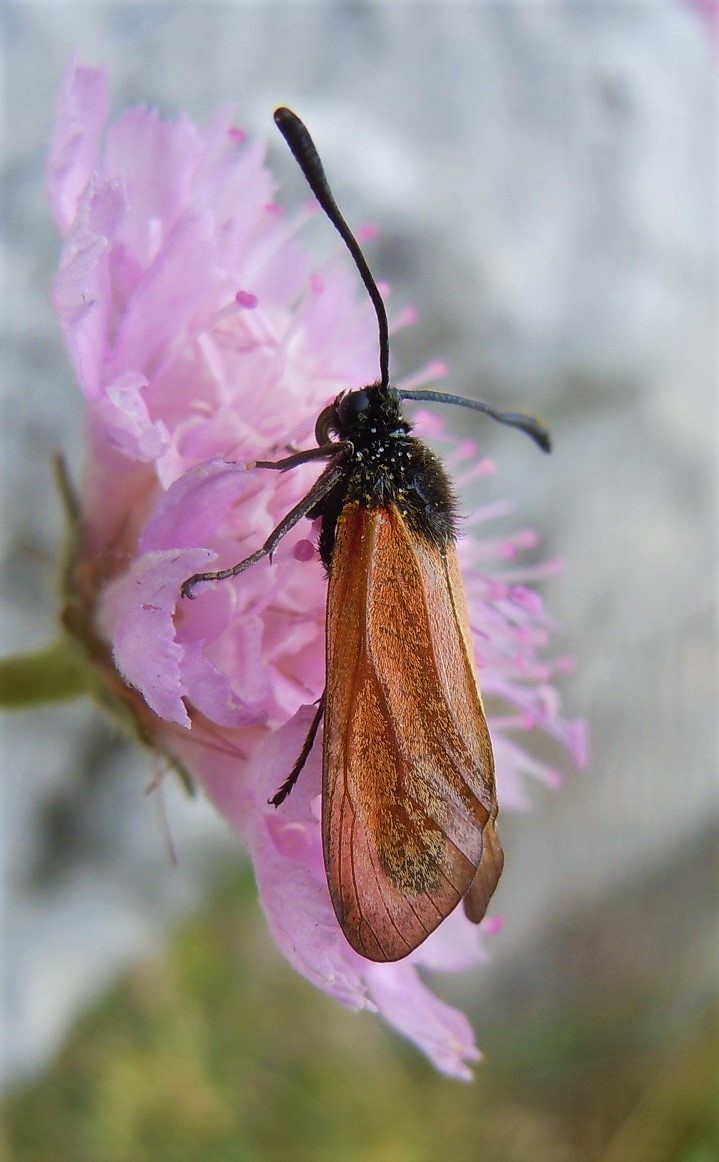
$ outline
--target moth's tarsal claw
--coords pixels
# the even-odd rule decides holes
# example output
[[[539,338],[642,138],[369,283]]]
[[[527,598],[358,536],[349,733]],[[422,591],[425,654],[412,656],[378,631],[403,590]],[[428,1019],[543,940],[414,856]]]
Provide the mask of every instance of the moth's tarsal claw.
[[[194,600],[195,595],[193,591],[197,580],[197,575],[193,575],[182,583],[181,588],[181,595],[183,599]]]

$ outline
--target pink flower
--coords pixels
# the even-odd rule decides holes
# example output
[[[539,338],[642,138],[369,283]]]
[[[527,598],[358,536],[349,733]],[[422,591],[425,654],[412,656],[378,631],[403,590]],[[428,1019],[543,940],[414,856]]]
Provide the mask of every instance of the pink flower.
[[[314,418],[340,390],[374,381],[377,365],[375,320],[343,249],[320,270],[300,236],[313,211],[279,212],[262,144],[244,139],[226,108],[202,132],[184,115],[170,122],[145,109],[130,110],[105,130],[107,99],[103,73],[74,64],[64,82],[48,170],[50,197],[65,241],[53,300],[87,405],[88,454],[81,499],[81,535],[63,617],[105,682],[106,698],[141,737],[197,780],[242,836],[253,859],[260,896],[274,939],[297,971],[348,1007],[377,1010],[449,1076],[465,1078],[478,1055],[467,1019],[430,993],[417,969],[458,971],[481,961],[496,919],[476,928],[457,910],[409,959],[394,965],[371,964],[349,948],[332,911],[321,858],[319,747],[315,749],[295,789],[279,811],[267,804],[293,765],[324,682],[324,609],[326,584],[310,525],[303,521],[285,537],[274,555],[231,582],[202,587],[195,602],[180,601],[180,583],[194,571],[230,565],[258,547],[284,514],[307,492],[319,469],[308,465],[283,475],[255,469],[252,462],[313,445]],[[526,774],[555,787],[560,775],[526,753],[522,740],[539,729],[563,746],[577,766],[585,761],[583,728],[562,718],[553,679],[568,663],[540,658],[553,626],[515,559],[534,536],[522,533],[492,541],[466,538],[461,546],[483,690],[498,707],[493,726],[502,809],[523,807]],[[471,444],[445,441],[437,416],[417,416],[418,430],[444,444],[460,488],[490,468]],[[477,510],[470,524],[484,524],[505,511],[489,507]],[[413,321],[406,310],[395,325]]]

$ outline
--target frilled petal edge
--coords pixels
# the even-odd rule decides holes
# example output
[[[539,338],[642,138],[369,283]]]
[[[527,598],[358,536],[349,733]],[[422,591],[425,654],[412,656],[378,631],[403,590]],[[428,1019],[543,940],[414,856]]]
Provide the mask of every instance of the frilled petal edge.
[[[128,572],[108,585],[103,592],[98,615],[99,629],[113,645],[114,663],[128,682],[140,691],[153,711],[166,720],[189,728],[190,720],[182,698],[187,693],[182,676],[183,647],[176,641],[173,615],[183,581],[194,572],[207,568],[215,556],[210,550],[197,548],[188,550],[169,550],[144,554],[134,561]]]
[[[100,138],[108,112],[107,83],[104,70],[84,67],[74,59],[62,85],[58,102],[55,128],[47,166],[47,183],[51,204],[61,232],[65,234],[69,229],[75,217],[81,196],[96,165]]]

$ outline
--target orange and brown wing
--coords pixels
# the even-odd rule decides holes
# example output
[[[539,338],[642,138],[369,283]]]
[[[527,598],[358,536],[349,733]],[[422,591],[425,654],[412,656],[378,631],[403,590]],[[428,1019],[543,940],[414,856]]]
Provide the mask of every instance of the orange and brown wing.
[[[471,920],[481,920],[502,868],[501,850],[494,828],[497,811],[492,750],[477,684],[464,594],[454,547],[444,553],[409,531],[397,508],[372,509],[349,504],[338,521],[329,585],[327,623],[327,680],[324,733],[323,794],[323,840],[326,871],[335,912],[349,942],[359,953],[375,961],[398,961],[420,944],[469,892],[466,907]]]

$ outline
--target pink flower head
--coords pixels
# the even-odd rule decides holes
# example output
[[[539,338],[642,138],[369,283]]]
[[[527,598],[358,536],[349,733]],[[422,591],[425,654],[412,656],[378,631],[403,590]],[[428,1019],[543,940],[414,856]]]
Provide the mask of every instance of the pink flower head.
[[[313,211],[278,212],[263,146],[234,127],[232,110],[222,110],[203,132],[184,116],[168,121],[145,109],[130,110],[107,128],[104,73],[73,64],[63,86],[48,170],[50,198],[65,241],[53,300],[87,406],[88,454],[81,503],[81,540],[63,618],[105,680],[107,699],[132,721],[141,738],[189,772],[241,834],[253,859],[260,896],[273,936],[286,957],[310,981],[349,1007],[377,1010],[449,1076],[465,1078],[478,1055],[467,1019],[434,996],[417,973],[422,968],[457,972],[481,961],[496,919],[475,928],[458,909],[410,958],[393,965],[372,964],[352,951],[336,922],[325,879],[321,852],[319,747],[315,748],[293,792],[279,811],[267,803],[293,766],[324,683],[324,611],[326,584],[311,526],[304,520],[287,534],[273,555],[232,581],[202,586],[194,602],[180,600],[180,585],[191,573],[231,565],[252,552],[308,489],[319,470],[309,464],[282,475],[255,468],[253,463],[312,445],[315,416],[340,390],[373,382],[377,369],[376,324],[345,251],[319,269],[300,235]],[[569,664],[543,657],[553,626],[516,560],[534,535],[520,532],[508,539],[466,539],[460,544],[483,689],[498,709],[492,721],[501,807],[524,807],[526,775],[556,787],[559,774],[529,755],[523,743],[536,730],[552,737],[581,765],[586,755],[581,726],[563,719],[552,678]],[[437,415],[416,417],[419,432],[442,442],[460,487],[490,470],[471,444],[447,441]],[[504,513],[481,507],[468,524],[481,525]],[[410,325],[414,315],[404,310],[396,325]]]

